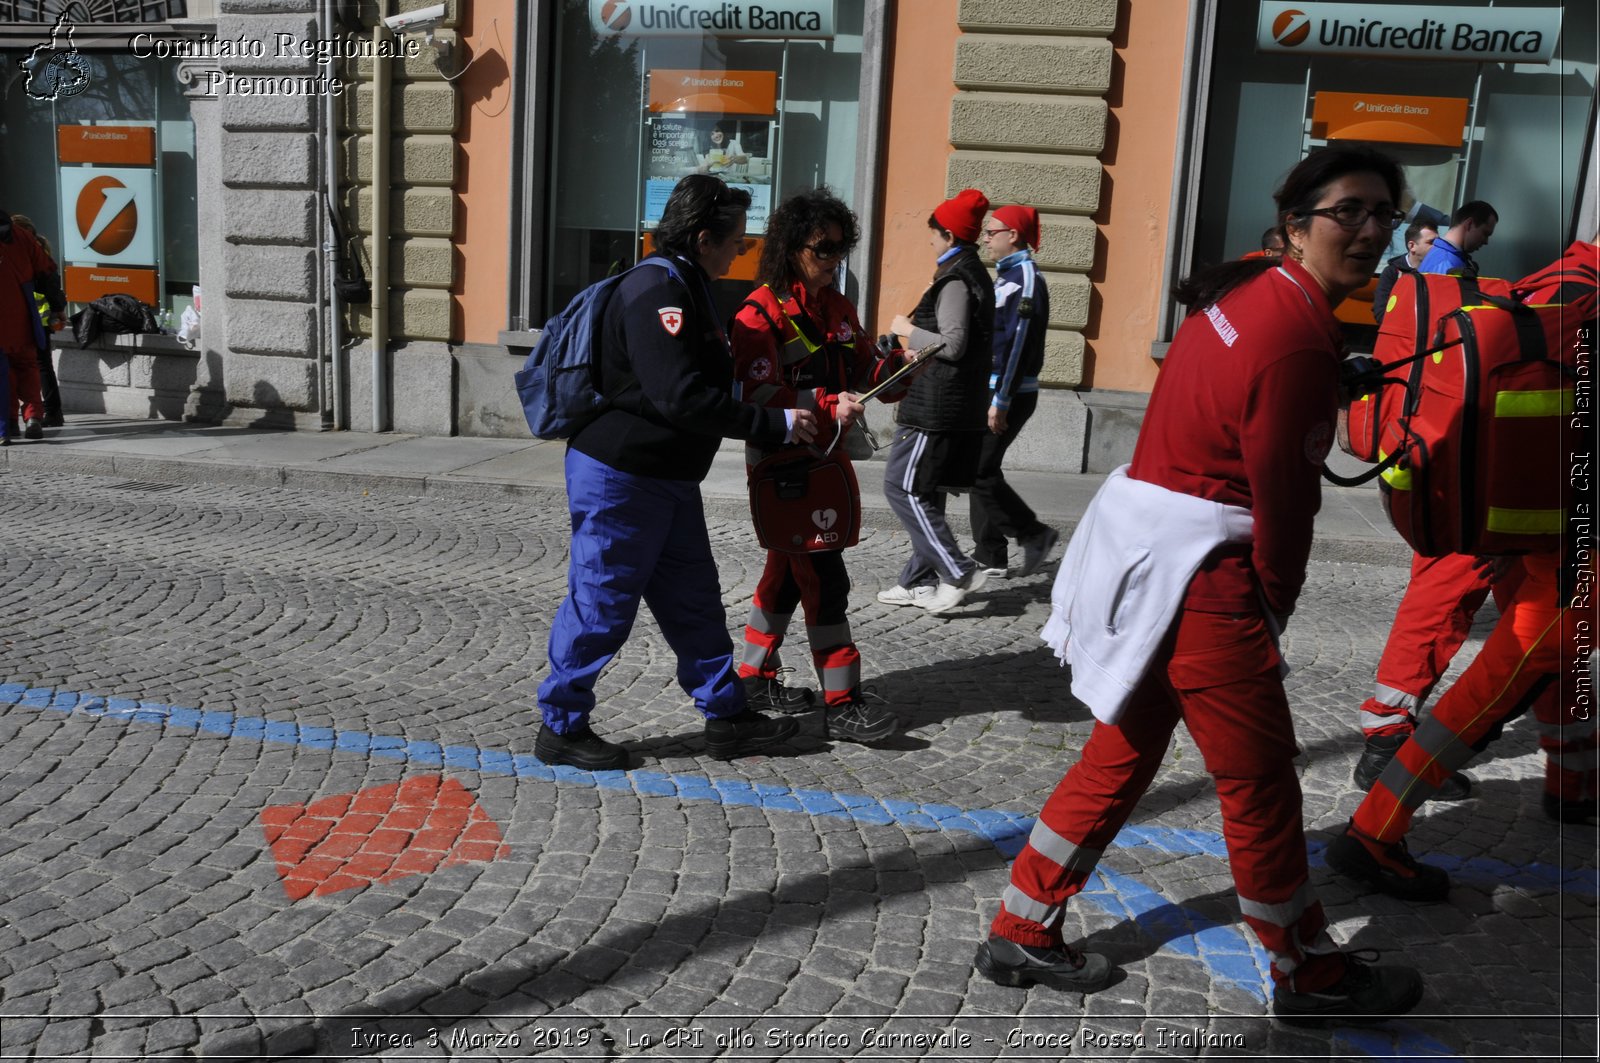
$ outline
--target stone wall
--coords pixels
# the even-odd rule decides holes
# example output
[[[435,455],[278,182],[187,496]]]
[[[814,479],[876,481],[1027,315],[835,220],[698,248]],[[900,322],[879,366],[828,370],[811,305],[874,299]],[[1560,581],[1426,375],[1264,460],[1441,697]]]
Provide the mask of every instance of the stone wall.
[[[213,271],[222,288],[202,282],[204,348],[220,357],[219,382],[229,421],[302,428],[320,428],[317,316],[320,241],[316,223],[320,166],[315,95],[254,95],[223,88],[213,105],[219,127],[221,261]],[[217,37],[272,41],[278,32],[312,40],[319,34],[312,0],[220,0]],[[219,62],[223,72],[241,77],[315,76],[320,72],[314,60],[268,48],[262,58],[234,57]],[[202,200],[216,188],[201,188]]]

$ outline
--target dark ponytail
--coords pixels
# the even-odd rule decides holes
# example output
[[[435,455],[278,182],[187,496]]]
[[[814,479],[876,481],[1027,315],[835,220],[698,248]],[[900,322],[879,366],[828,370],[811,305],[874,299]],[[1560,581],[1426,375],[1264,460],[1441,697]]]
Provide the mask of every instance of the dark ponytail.
[[[1274,196],[1278,209],[1278,229],[1283,238],[1286,255],[1290,246],[1287,230],[1304,228],[1309,210],[1313,209],[1330,184],[1342,177],[1356,173],[1373,173],[1385,182],[1392,203],[1400,203],[1405,186],[1402,168],[1389,156],[1372,148],[1340,145],[1317,150],[1308,155],[1291,170]],[[1191,313],[1214,304],[1235,288],[1277,264],[1273,259],[1257,258],[1231,261],[1197,270],[1174,287],[1173,294]]]

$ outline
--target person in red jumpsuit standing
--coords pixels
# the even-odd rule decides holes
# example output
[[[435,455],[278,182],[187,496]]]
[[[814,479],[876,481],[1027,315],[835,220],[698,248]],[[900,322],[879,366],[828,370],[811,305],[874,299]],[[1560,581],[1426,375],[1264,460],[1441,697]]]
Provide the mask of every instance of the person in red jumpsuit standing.
[[[5,404],[4,423],[0,425],[0,438],[9,443],[10,425],[20,413],[22,435],[28,439],[42,439],[45,413],[41,397],[37,350],[48,343],[35,300],[36,292],[47,294],[50,314],[58,316],[64,305],[56,279],[57,266],[27,229],[13,225],[10,214],[0,210],[0,369],[8,373],[10,397]]]
[[[1546,815],[1563,821],[1592,821],[1597,805],[1594,685],[1594,652],[1597,621],[1593,535],[1596,503],[1592,453],[1594,422],[1586,407],[1573,406],[1570,461],[1529,466],[1529,473],[1561,477],[1568,493],[1569,537],[1565,551],[1551,550],[1479,563],[1499,583],[1509,576],[1512,583],[1500,618],[1473,663],[1439,700],[1430,716],[1405,740],[1340,835],[1331,842],[1326,853],[1330,868],[1392,895],[1415,900],[1439,900],[1449,893],[1448,874],[1412,858],[1404,840],[1416,810],[1493,737],[1505,720],[1544,691],[1555,690],[1554,712],[1535,706],[1547,762],[1543,802]],[[1517,283],[1529,303],[1562,303],[1566,308],[1563,327],[1580,362],[1593,360],[1600,250],[1593,242],[1578,242],[1553,265]]]
[[[1320,467],[1333,440],[1342,336],[1332,308],[1371,277],[1401,215],[1402,171],[1392,159],[1369,148],[1331,147],[1312,153],[1292,169],[1276,196],[1286,258],[1234,261],[1189,277],[1176,293],[1190,309],[1161,368],[1131,465],[1111,475],[1084,517],[1063,560],[1044,636],[1072,666],[1072,686],[1099,719],[1081,754],[1045,805],[1014,867],[997,916],[974,961],[979,972],[1002,985],[1042,984],[1085,992],[1107,985],[1113,971],[1104,956],[1083,953],[1062,940],[1065,905],[1082,887],[1159,769],[1178,721],[1184,721],[1216,783],[1241,913],[1272,957],[1273,1012],[1291,1022],[1401,1014],[1421,1000],[1421,978],[1411,967],[1372,964],[1334,944],[1308,876],[1295,736],[1275,636],[1293,612],[1306,575],[1314,516],[1320,506]]]
[[[845,204],[824,187],[791,195],[769,217],[759,268],[762,282],[735,316],[732,333],[736,389],[741,399],[761,405],[815,410],[819,420],[819,442],[826,444],[838,431],[848,432],[865,413],[855,393],[867,390],[902,364],[900,357],[884,358],[862,328],[853,305],[834,287],[837,270],[859,238],[858,220]],[[881,702],[862,693],[859,654],[846,616],[850,583],[841,550],[791,554],[769,549],[747,623],[740,671],[748,699],[754,707],[792,713],[810,708],[811,691],[783,686],[779,680],[779,650],[796,606],[802,606],[814,665],[822,683],[826,734],[832,738],[867,743],[890,737],[898,727],[896,716]],[[773,448],[750,444],[746,455],[752,466],[773,452]]]

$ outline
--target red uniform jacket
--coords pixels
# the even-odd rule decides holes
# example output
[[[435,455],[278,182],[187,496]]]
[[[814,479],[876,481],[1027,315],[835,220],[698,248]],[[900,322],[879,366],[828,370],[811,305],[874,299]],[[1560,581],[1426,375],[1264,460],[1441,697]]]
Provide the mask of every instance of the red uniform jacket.
[[[0,352],[33,352],[39,344],[39,316],[34,297],[35,281],[42,274],[56,273],[56,265],[31,234],[13,225],[10,242],[0,242]]]
[[[1204,611],[1249,612],[1262,601],[1279,617],[1291,614],[1305,579],[1314,516],[1320,507],[1320,469],[1333,440],[1342,337],[1326,296],[1309,273],[1287,259],[1229,292],[1216,304],[1190,314],[1180,328],[1160,371],[1137,443],[1130,475],[1189,495],[1249,508],[1253,513],[1254,543],[1220,550],[1206,562],[1191,583],[1187,605]]]
[[[899,359],[884,359],[859,322],[854,307],[846,297],[832,288],[823,289],[815,299],[808,299],[804,286],[797,284],[782,298],[766,284],[753,291],[747,300],[761,307],[743,306],[735,316],[731,336],[736,394],[742,401],[780,408],[808,408],[816,411],[819,421],[819,439],[823,444],[832,437],[834,412],[841,391],[865,391],[899,367]],[[791,319],[803,313],[811,339],[821,341],[821,349],[813,351]]]

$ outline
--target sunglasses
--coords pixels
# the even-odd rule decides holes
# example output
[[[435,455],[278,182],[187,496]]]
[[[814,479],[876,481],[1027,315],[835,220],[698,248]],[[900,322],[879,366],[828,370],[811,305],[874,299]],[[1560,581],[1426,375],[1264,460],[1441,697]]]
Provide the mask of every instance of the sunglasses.
[[[842,241],[820,241],[813,244],[805,245],[806,249],[810,251],[820,259],[828,259],[835,260],[843,258],[851,249],[851,245]]]

